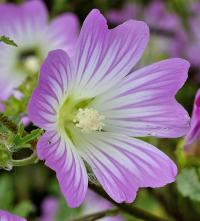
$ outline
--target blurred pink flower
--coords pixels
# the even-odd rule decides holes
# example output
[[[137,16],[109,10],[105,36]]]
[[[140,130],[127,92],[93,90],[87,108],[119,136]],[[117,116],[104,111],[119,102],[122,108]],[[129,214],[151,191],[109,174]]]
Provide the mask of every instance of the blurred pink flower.
[[[58,200],[54,197],[48,197],[46,198],[45,198],[42,204],[42,209],[41,207],[42,213],[42,214],[38,221],[55,221],[55,217],[58,210]]]
[[[88,190],[83,206],[83,213],[84,215],[88,215],[99,212],[109,209],[110,209],[114,207],[110,202],[101,197],[97,194],[90,190]],[[101,221],[124,221],[123,217],[121,215],[118,215],[114,216],[109,216],[98,220]]]
[[[140,8],[138,4],[130,3],[126,4],[125,4],[122,9],[113,9],[108,12],[106,16],[109,22],[117,25],[126,21],[126,20],[133,19],[137,19],[139,15],[140,11]]]
[[[196,3],[192,5],[191,10],[191,15],[189,19],[189,25],[190,31],[188,35],[188,39],[185,49],[186,47],[186,58],[190,61],[192,65],[199,68],[200,66],[199,54],[200,48],[200,16],[199,12],[200,8],[200,3]]]
[[[176,15],[176,13],[169,12],[166,7],[166,5],[164,1],[160,0],[155,0],[150,3],[150,4],[145,10],[144,15],[144,19],[151,28],[153,30],[154,28],[154,31],[160,33],[160,35],[156,36],[159,38],[162,43],[161,52],[162,52],[174,57],[182,55],[185,47],[186,47],[187,37],[187,35],[183,28],[182,23],[180,17]],[[155,43],[155,48],[156,46],[156,41]],[[168,35],[165,33],[169,33]],[[162,34],[163,31],[163,36]]]
[[[4,3],[0,3],[0,36],[7,36],[17,43],[18,47],[9,46],[1,42],[0,45],[0,100],[5,100],[12,94],[14,89],[18,87],[25,79],[29,75],[36,74],[39,70],[40,65],[50,50],[57,49],[61,49],[66,50],[70,55],[74,50],[79,28],[77,17],[71,13],[66,13],[57,17],[50,22],[48,20],[47,10],[42,0],[31,0],[19,5]]]
[[[16,215],[10,213],[6,211],[0,210],[0,221],[25,221],[27,220],[23,218]]]
[[[149,6],[145,8],[144,15],[145,21],[152,27],[153,27],[166,30],[171,31],[171,30],[176,31],[177,27],[181,26],[180,25],[180,20],[178,16],[174,13],[169,12],[166,7],[165,1],[159,0],[153,0],[149,5]]]

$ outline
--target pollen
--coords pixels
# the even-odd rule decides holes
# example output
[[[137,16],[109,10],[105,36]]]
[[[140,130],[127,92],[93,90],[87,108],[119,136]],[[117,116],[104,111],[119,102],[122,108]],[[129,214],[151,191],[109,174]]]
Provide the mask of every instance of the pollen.
[[[39,59],[35,56],[30,56],[26,58],[24,62],[26,68],[33,73],[37,73],[39,69],[40,65]]]
[[[80,128],[82,132],[84,132],[88,133],[92,131],[101,131],[104,125],[103,121],[105,118],[105,116],[100,114],[99,113],[98,111],[92,108],[86,108],[84,109],[80,108],[76,116],[73,121],[75,123],[76,127]]]

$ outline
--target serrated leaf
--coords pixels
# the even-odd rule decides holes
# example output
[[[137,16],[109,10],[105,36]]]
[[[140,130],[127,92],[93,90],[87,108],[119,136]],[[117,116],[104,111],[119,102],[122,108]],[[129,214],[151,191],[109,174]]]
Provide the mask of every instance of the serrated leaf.
[[[31,133],[22,138],[21,137],[21,142],[24,143],[24,144],[29,142],[37,138],[41,135],[42,131],[41,129],[34,129],[36,130],[32,130]]]
[[[28,148],[28,143],[31,141],[36,139],[41,135],[42,131],[41,129],[34,129],[36,130],[32,130],[31,133],[28,134],[23,137],[22,138],[21,134],[19,134],[15,135],[15,136],[12,143],[13,143],[13,147],[17,148],[20,147],[25,147],[27,146]]]
[[[13,40],[8,37],[4,36],[0,36],[0,42],[2,42],[8,45],[14,46],[17,47],[17,45]]]
[[[177,180],[177,186],[178,190],[181,194],[181,195],[185,197],[189,197],[191,200],[198,201],[200,202],[200,184],[199,175],[200,169],[192,168],[186,168],[181,171],[182,172],[178,175]]]

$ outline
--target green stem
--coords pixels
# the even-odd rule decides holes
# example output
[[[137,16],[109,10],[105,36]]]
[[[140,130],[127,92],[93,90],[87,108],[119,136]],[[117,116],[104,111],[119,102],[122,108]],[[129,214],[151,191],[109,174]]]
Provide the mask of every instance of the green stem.
[[[17,125],[15,124],[10,120],[9,119],[9,118],[2,113],[0,113],[0,124],[1,124],[8,129],[14,133],[17,133]]]
[[[73,221],[94,221],[98,219],[103,218],[107,216],[113,216],[117,214],[120,210],[117,208],[113,208],[115,209],[111,209],[99,212],[92,214],[76,219],[70,220]]]
[[[92,190],[100,195],[104,198],[106,199],[115,205],[121,210],[125,212],[130,215],[134,216],[134,217],[142,219],[148,221],[170,221],[164,218],[159,217],[149,212],[142,209],[129,204],[124,204],[126,203],[119,204],[114,201],[104,192],[102,188],[90,182],[89,181],[89,186]]]
[[[31,154],[32,155],[24,159],[18,160],[13,160],[11,161],[12,165],[17,167],[22,166],[24,166],[34,164],[38,162],[38,158],[36,153],[35,151]]]

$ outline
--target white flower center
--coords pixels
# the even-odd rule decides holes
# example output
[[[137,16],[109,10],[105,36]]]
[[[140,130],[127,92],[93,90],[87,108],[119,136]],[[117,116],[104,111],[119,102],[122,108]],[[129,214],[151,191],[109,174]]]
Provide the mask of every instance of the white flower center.
[[[81,132],[82,131],[87,133],[93,131],[98,131],[102,130],[103,126],[105,125],[103,122],[103,121],[105,118],[105,116],[98,113],[99,112],[92,108],[86,108],[84,109],[80,108],[77,113],[75,119],[72,121],[75,123],[76,127],[81,128]]]
[[[40,63],[39,59],[35,56],[29,56],[25,59],[24,64],[27,69],[28,70],[33,73],[37,73],[38,72],[40,67]]]

